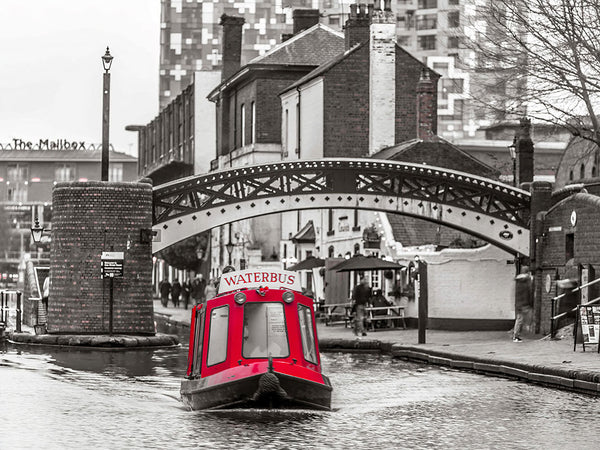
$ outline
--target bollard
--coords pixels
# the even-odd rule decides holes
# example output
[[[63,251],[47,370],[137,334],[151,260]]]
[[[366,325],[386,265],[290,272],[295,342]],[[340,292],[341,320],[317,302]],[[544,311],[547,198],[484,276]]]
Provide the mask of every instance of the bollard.
[[[21,322],[22,318],[21,313],[21,299],[22,293],[19,291],[17,291],[16,310],[16,331],[17,333],[21,333]]]

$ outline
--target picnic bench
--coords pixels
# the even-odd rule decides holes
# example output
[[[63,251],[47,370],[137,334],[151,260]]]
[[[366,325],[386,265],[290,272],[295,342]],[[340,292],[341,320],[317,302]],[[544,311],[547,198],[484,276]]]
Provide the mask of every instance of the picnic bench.
[[[404,306],[390,305],[391,306],[371,307],[366,307],[366,317],[367,325],[370,330],[376,330],[375,324],[380,321],[386,321],[388,328],[392,327],[394,328],[398,327],[400,320],[404,329],[406,329],[406,325],[404,317]]]
[[[342,303],[328,304],[322,305],[323,311],[323,315],[326,326],[330,326],[342,324],[346,327],[349,325],[352,319],[351,312],[352,307],[352,303],[348,302],[349,303]]]

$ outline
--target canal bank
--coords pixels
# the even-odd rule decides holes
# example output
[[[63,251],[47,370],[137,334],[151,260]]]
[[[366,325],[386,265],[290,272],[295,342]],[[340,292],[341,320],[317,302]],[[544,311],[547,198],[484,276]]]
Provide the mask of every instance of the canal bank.
[[[400,329],[372,332],[360,339],[356,339],[351,329],[340,326],[329,327],[319,322],[318,331],[321,351],[369,351],[390,354],[394,357],[431,364],[440,365],[462,370],[473,371],[488,375],[506,377],[556,388],[583,392],[594,395],[600,395],[600,356],[593,345],[584,353],[580,344],[574,352],[572,336],[565,336],[560,340],[542,340],[540,336],[524,336],[524,341],[516,343],[512,341],[510,332],[500,331],[456,331],[428,330],[426,344],[418,344],[417,329]],[[182,331],[189,329],[191,310],[162,306],[159,301],[154,301],[155,319]]]

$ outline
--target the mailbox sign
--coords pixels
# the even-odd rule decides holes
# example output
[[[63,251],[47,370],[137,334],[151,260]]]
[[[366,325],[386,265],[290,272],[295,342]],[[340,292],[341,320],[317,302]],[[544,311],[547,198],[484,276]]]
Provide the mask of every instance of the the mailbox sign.
[[[107,277],[111,278],[118,277],[123,277],[124,252],[102,252],[101,259],[101,271],[102,277]]]

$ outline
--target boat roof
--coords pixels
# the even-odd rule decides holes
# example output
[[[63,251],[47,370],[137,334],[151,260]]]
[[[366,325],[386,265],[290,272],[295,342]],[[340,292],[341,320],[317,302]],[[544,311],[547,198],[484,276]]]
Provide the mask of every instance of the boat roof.
[[[222,274],[219,281],[218,295],[242,289],[254,289],[262,287],[266,287],[270,289],[286,289],[294,291],[301,292],[302,289],[299,275],[295,272],[291,271],[272,269],[249,269],[241,271],[234,271]]]

